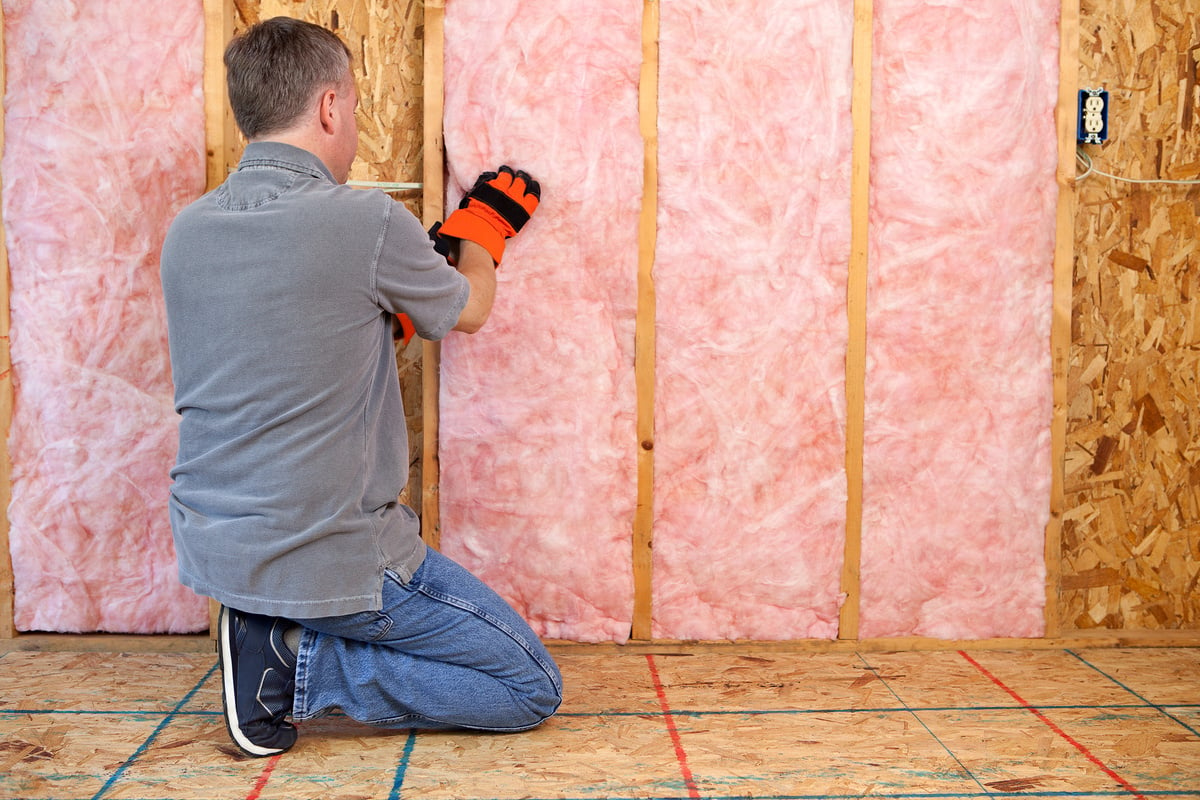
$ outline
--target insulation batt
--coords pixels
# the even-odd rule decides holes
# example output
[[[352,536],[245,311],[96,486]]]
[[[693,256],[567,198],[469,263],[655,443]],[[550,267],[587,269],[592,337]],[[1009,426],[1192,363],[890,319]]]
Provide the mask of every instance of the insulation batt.
[[[486,581],[519,610],[542,636],[587,641],[623,641],[629,637],[632,613],[631,531],[636,491],[633,358],[637,263],[637,221],[642,193],[642,145],[637,116],[642,2],[581,3],[574,0],[450,0],[445,6],[446,140],[452,206],[480,172],[507,163],[531,172],[543,185],[542,205],[519,236],[511,240],[498,274],[498,300],[486,328],[474,335],[451,334],[443,345],[440,434],[442,550]]]
[[[174,213],[204,189],[204,123],[201,89],[203,10],[201,0],[148,4],[134,1],[4,0],[7,73],[3,205],[12,283],[11,306],[15,409],[9,440],[14,475],[10,518],[18,630],[147,632],[191,632],[207,628],[207,603],[179,585],[165,504],[176,428],[157,264],[162,237]]]
[[[657,319],[653,634],[670,639],[773,639],[829,638],[837,636],[846,513],[845,444],[846,269],[850,246],[851,58],[853,7],[851,0],[770,0],[749,4],[728,0],[682,0],[662,4],[660,38],[659,153],[660,188],[656,263]]]
[[[846,524],[845,434],[846,270],[849,262],[852,2],[676,0],[660,8],[654,514],[653,635],[662,638],[827,638],[837,635]],[[860,635],[966,638],[1039,635],[1044,601],[1042,541],[1048,516],[1050,388],[1048,342],[1053,244],[1058,9],[1047,0],[876,0]],[[442,427],[443,548],[497,587],[548,636],[589,640],[623,639],[629,623],[630,524],[635,496],[632,349],[642,144],[636,132],[639,5],[453,0],[447,4],[447,144],[458,192],[481,170],[509,160],[533,170],[547,186],[544,208],[513,246],[490,331],[446,341]]]
[[[871,265],[869,295],[860,635],[866,637],[913,635],[947,638],[1042,636],[1044,596],[1044,530],[1049,517],[1051,378],[1049,339],[1055,208],[1057,59],[1059,5],[1051,0],[993,0],[972,3],[919,0],[876,0],[872,165]]]

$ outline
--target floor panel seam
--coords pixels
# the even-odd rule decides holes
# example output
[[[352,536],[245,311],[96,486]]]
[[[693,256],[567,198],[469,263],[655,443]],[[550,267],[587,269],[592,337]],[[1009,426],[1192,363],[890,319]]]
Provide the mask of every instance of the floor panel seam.
[[[181,709],[194,697],[217,669],[215,663],[202,678],[188,691],[171,712],[168,713],[130,757],[125,760],[114,772],[95,795],[93,795],[92,800],[99,800],[149,748],[159,735],[176,716]]]
[[[1002,690],[1007,693],[1018,703],[1024,707],[1057,735],[1070,744],[1080,753],[1134,797],[1144,800],[1145,794],[1136,789],[1131,783],[1097,757],[1083,744],[1069,735],[1038,708],[1028,703],[1016,692],[965,651],[959,651],[959,655]]]
[[[977,796],[991,796],[992,793],[973,772],[966,766],[955,752],[938,737],[916,711],[912,710],[907,703],[891,685],[887,680],[867,659],[862,652],[857,652],[856,655],[864,665],[884,686],[912,717],[941,748],[949,755],[962,771],[965,776],[979,787],[982,794]]]
[[[1200,739],[1200,731],[1167,711],[1166,708],[1192,708],[1197,706],[1191,705],[1162,705],[1154,703],[1119,680],[1088,661],[1076,652],[1068,649],[1066,652],[1088,667],[1144,703],[1147,707],[1152,708],[1181,726]]]

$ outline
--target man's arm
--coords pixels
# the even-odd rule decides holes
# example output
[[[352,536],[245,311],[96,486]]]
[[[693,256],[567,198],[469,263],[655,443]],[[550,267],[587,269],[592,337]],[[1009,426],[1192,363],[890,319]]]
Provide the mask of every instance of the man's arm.
[[[496,287],[496,266],[487,250],[475,242],[465,239],[461,241],[457,268],[470,283],[470,295],[453,330],[469,333],[474,333],[482,327],[490,314],[494,302]]]
[[[434,233],[445,247],[438,252],[451,252],[458,246],[457,267],[470,283],[470,296],[453,329],[469,333],[479,330],[487,319],[493,306],[496,288],[495,272],[502,259],[507,239],[517,234],[528,221],[540,203],[540,184],[528,174],[505,165],[496,171],[482,173],[459,206]]]

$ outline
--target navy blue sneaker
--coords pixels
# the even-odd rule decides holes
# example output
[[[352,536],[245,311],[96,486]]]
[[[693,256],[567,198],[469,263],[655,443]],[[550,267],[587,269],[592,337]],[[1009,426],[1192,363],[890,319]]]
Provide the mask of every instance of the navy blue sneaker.
[[[295,682],[295,656],[285,644],[283,634],[292,623],[279,618],[245,613],[223,606],[219,618],[218,648],[223,677],[222,694],[225,721],[230,736],[240,749],[251,756],[261,757],[281,753],[293,746],[297,737],[296,727],[285,718],[292,712]]]

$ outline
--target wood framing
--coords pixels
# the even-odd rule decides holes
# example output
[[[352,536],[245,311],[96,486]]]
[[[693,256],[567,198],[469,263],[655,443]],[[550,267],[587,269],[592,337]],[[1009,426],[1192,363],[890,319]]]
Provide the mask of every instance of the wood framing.
[[[1051,481],[1050,520],[1047,527],[1045,552],[1046,577],[1045,636],[1056,637],[1062,627],[1059,613],[1062,549],[1062,519],[1065,505],[1062,467],[1065,451],[1069,351],[1071,331],[1071,279],[1074,255],[1075,173],[1075,152],[1076,66],[1078,62],[1079,27],[1079,0],[1063,0],[1060,21],[1060,80],[1056,122],[1059,157],[1057,180],[1059,192],[1056,221],[1056,245],[1054,267],[1051,342],[1053,385],[1053,406],[1051,424]]]
[[[13,411],[13,387],[9,341],[10,307],[10,285],[6,243],[7,238],[4,232],[2,210],[0,210],[0,418],[3,438],[0,442],[0,509],[4,509],[0,516],[0,639],[12,639],[16,634],[14,619],[14,576],[9,545],[9,524],[7,511],[11,497],[11,466],[8,447],[8,437]],[[3,6],[0,6],[0,97],[6,96],[6,83]],[[4,116],[0,113],[0,155],[4,149]]]
[[[658,185],[658,80],[659,52],[658,41],[660,10],[657,0],[646,0],[643,5],[642,36],[642,62],[639,85],[639,122],[644,148],[644,177],[642,203],[639,220],[639,244],[635,344],[635,362],[637,457],[637,498],[632,539],[634,599],[631,639],[648,640],[652,638],[654,454],[655,428],[655,342],[656,299],[653,274],[657,237]]]
[[[240,147],[239,136],[227,98],[225,87],[225,73],[222,60],[224,49],[233,34],[234,8],[232,0],[205,0],[204,10],[205,24],[203,84],[206,116],[206,188],[211,191],[223,181],[230,167],[235,164]]]
[[[423,222],[427,228],[444,219],[445,188],[443,115],[444,109],[444,0],[427,0],[424,9],[424,140],[423,176],[424,182],[424,211]],[[423,349],[422,415],[423,423],[421,517],[422,537],[430,547],[440,548],[440,475],[439,452],[440,342],[424,342]]]
[[[1059,153],[1051,351],[1054,387],[1050,435],[1053,473],[1046,541],[1045,638],[961,643],[922,639],[859,640],[862,528],[874,1],[854,0],[851,246],[847,288],[846,433],[847,515],[839,641],[757,645],[736,642],[738,647],[896,649],[1200,644],[1200,384],[1200,186],[1126,183],[1094,175],[1077,186],[1074,135],[1076,91],[1081,86],[1107,87],[1112,94],[1110,143],[1087,150],[1098,168],[1133,179],[1195,178],[1200,168],[1200,14],[1189,0],[1153,0],[1139,5],[1117,0],[1064,0],[1061,13],[1060,80],[1056,124]],[[360,69],[363,141],[352,179],[421,182],[425,192],[400,196],[428,225],[444,216],[443,21],[446,0],[398,4],[385,0],[204,0],[207,185],[215,188],[236,163],[243,145],[225,98],[222,53],[231,36],[253,22],[280,13],[333,27],[350,44]],[[632,534],[634,595],[632,638],[657,653],[682,644],[652,641],[655,340],[655,260],[657,195],[658,0],[643,0],[640,108],[645,183],[639,227],[636,358],[638,494]],[[421,510],[425,541],[440,544],[438,448],[439,347],[427,342],[399,355],[416,467],[405,498]],[[189,649],[205,637],[178,637],[163,645],[157,637],[51,637],[19,635],[14,625],[14,584],[6,516],[0,519],[0,641],[3,649]],[[0,501],[6,508],[12,491],[6,439],[14,402],[8,338],[8,266],[4,238],[0,240],[0,415],[6,435],[0,446]],[[0,86],[4,80],[4,42],[0,38]]]
[[[847,286],[847,313],[848,331],[846,369],[846,448],[847,516],[841,586],[845,599],[840,611],[839,639],[858,639],[863,499],[863,461],[865,414],[865,393],[870,213],[870,162],[874,13],[873,0],[854,0],[853,78],[852,101],[853,143],[851,173],[851,250]]]
[[[223,60],[224,49],[233,36],[235,15],[234,0],[204,0],[205,27],[203,83],[206,119],[206,190],[211,191],[221,184],[230,170],[235,165],[242,146],[227,96]],[[215,639],[218,628],[219,603],[209,600],[209,635]]]
[[[701,642],[665,641],[617,643],[587,643],[553,640],[545,642],[552,652],[586,651],[590,652],[679,654],[734,653],[741,655],[764,653],[940,651],[949,650],[985,651],[990,650],[1034,651],[1105,647],[1200,647],[1200,638],[1192,631],[1120,631],[1097,629],[1077,632],[1067,637],[1027,639],[1003,638],[975,640],[951,640],[914,637],[849,640],[814,639],[782,641],[735,641]],[[19,651],[76,652],[86,651],[143,653],[154,652],[212,652],[212,640],[204,635],[26,634],[14,639],[0,641],[0,654]]]

